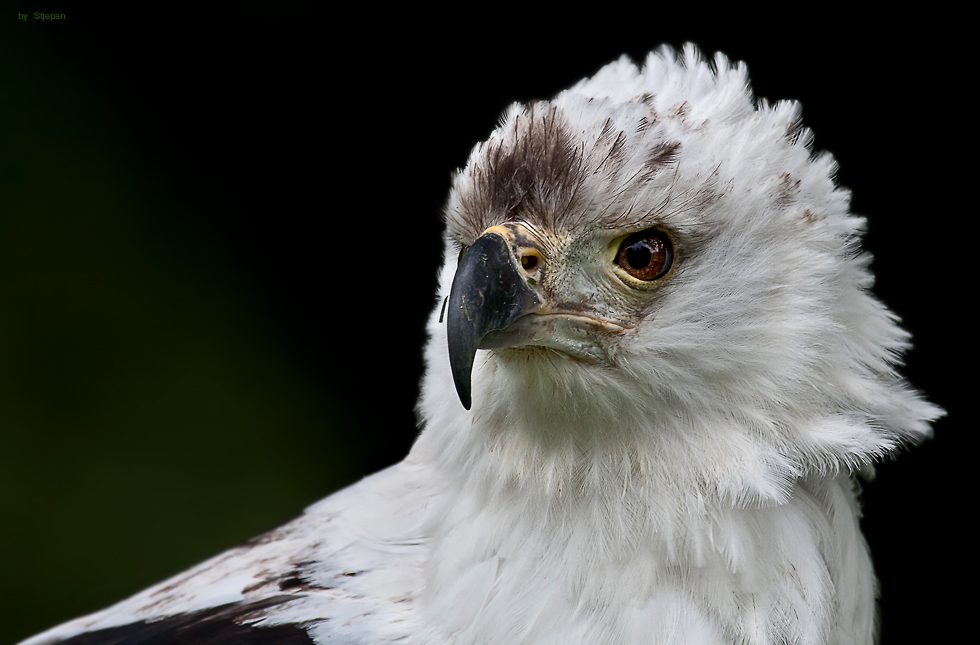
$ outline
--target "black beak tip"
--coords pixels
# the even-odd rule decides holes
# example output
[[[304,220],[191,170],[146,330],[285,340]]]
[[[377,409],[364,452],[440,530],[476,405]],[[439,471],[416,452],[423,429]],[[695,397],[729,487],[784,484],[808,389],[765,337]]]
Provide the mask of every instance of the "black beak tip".
[[[452,361],[452,372],[455,388],[460,401],[466,410],[470,410],[471,406],[471,372],[473,360],[471,356],[470,359],[462,362]]]

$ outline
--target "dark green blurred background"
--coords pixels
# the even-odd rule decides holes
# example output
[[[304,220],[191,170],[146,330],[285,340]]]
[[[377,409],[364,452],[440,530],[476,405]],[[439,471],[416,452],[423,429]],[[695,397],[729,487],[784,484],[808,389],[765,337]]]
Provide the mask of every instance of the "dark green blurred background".
[[[725,29],[693,29],[694,21],[652,21],[641,34],[595,33],[594,26],[507,29],[470,24],[437,24],[420,14],[342,17],[309,4],[274,12],[247,2],[227,12],[67,9],[64,22],[17,21],[12,10],[0,18],[0,536],[0,645],[112,602],[290,518],[321,496],[401,458],[412,442],[424,319],[433,301],[434,274],[440,251],[438,212],[455,169],[511,100],[550,96],[624,52],[639,57],[659,43],[691,40],[748,62],[758,95],[801,100],[818,148],[831,150],[841,164],[840,181],[854,190],[854,210],[868,216],[879,292],[917,336],[907,373],[935,400],[953,412],[951,290],[955,241],[937,243],[936,220],[957,212],[937,187],[948,186],[956,172],[939,163],[949,143],[925,136],[917,97],[941,93],[946,79],[909,48],[931,28],[921,16],[882,32],[814,26],[758,36],[725,20]],[[962,515],[952,494],[965,456],[955,418],[941,423],[937,440],[881,468],[879,480],[866,488],[866,528],[883,586],[884,645],[901,642],[928,616],[948,612]]]
[[[344,148],[328,115],[338,92],[329,90],[321,39],[300,21],[269,22],[245,12],[188,25],[186,19],[143,10],[120,16],[68,9],[66,22],[19,22],[4,14],[0,26],[0,332],[0,643],[6,644],[78,613],[94,610],[293,517],[315,499],[401,457],[415,435],[413,412],[423,323],[430,301],[439,244],[436,211],[447,183],[448,166],[433,171],[428,205],[414,210],[429,220],[418,263],[398,266],[396,279],[374,268],[391,250],[368,223],[369,209],[350,209],[358,185],[347,178],[353,164],[368,165],[376,160]],[[412,289],[384,290],[415,279],[427,295],[414,301]],[[382,362],[381,349],[393,346],[391,366]]]

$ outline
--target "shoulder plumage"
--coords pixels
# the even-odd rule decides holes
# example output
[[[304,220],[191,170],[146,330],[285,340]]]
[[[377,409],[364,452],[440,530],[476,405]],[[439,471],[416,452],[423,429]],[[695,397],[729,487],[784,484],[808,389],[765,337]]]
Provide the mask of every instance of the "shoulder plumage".
[[[425,546],[416,505],[426,505],[430,492],[425,472],[405,462],[378,473],[315,504],[296,520],[217,556],[99,612],[73,620],[27,640],[21,645],[161,645],[180,642],[219,645],[299,644],[327,642],[373,642],[382,634],[386,642],[404,638],[412,629],[411,613],[415,594],[422,585],[419,567]],[[408,504],[401,494],[413,491]]]

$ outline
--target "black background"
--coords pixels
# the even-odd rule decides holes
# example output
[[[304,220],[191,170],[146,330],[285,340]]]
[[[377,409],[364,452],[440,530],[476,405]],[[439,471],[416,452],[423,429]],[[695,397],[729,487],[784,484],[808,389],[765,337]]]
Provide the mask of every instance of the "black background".
[[[748,63],[756,95],[803,102],[805,123],[816,132],[815,148],[832,151],[840,164],[839,182],[853,190],[853,209],[870,220],[866,246],[875,254],[876,293],[899,314],[916,341],[905,370],[913,383],[950,412],[931,442],[880,468],[877,481],[865,487],[865,527],[882,585],[883,644],[912,642],[923,628],[936,640],[959,623],[953,588],[972,565],[965,539],[965,427],[955,412],[955,387],[973,353],[954,324],[965,315],[952,297],[975,275],[957,260],[965,232],[963,141],[957,50],[933,16],[895,17],[868,25],[807,17],[732,16],[702,7],[687,15],[665,16],[654,7],[596,10],[574,25],[512,9],[460,20],[444,12],[382,9],[343,13],[300,3],[288,9],[245,3],[227,10],[21,8],[31,19],[0,16],[0,67],[4,80],[0,143],[0,643],[9,643],[76,615],[95,610],[292,517],[311,501],[403,457],[413,440],[424,321],[432,304],[440,244],[439,212],[453,171],[511,101],[550,97],[624,52],[639,60],[653,47],[690,41]],[[34,21],[38,10],[67,13],[61,22]]]

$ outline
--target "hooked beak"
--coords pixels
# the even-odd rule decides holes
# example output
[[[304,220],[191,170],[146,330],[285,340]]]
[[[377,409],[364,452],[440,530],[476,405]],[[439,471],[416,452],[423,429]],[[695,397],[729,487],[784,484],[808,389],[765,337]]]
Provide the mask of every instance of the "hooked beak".
[[[449,296],[447,326],[450,365],[456,389],[462,405],[469,411],[471,404],[471,373],[476,351],[488,334],[505,329],[521,317],[539,310],[543,303],[541,296],[530,286],[528,277],[520,267],[508,241],[504,236],[509,237],[507,227],[497,226],[484,232],[460,259]]]

